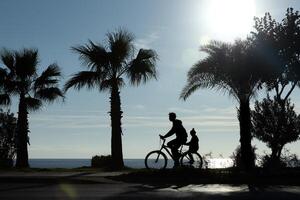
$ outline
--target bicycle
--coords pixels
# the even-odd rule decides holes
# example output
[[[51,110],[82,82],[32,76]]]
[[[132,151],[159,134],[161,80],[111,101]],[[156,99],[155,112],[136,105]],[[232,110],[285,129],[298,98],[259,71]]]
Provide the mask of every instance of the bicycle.
[[[165,139],[159,138],[164,141],[163,142],[160,149],[159,150],[155,150],[148,153],[145,158],[145,165],[147,169],[164,169],[167,167],[168,159],[167,155],[162,151],[164,150],[174,161],[174,158],[168,146],[165,145]],[[180,166],[184,167],[197,168],[202,168],[203,161],[201,155],[197,152],[192,152],[191,155],[192,156],[194,161],[190,158],[189,153],[188,151],[182,153],[183,145],[181,145],[179,153],[180,153],[180,159],[179,157],[180,165]]]

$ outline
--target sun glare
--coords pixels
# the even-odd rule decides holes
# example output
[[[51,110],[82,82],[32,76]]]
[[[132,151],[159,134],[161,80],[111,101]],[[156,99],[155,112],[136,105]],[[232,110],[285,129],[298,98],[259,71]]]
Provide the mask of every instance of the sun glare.
[[[254,23],[253,19],[256,14],[256,8],[254,0],[210,0],[207,5],[206,14],[207,19],[206,21],[209,28],[211,32],[215,35],[221,36],[223,40],[232,40],[238,38],[244,38],[252,30]]]

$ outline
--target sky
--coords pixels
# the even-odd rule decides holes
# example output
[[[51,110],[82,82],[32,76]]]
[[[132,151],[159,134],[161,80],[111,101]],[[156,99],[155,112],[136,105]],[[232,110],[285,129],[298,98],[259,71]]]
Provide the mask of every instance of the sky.
[[[157,64],[158,78],[138,87],[134,87],[128,84],[121,90],[122,109],[124,113],[123,122],[123,150],[124,158],[144,158],[148,151],[159,148],[159,134],[164,134],[170,129],[172,124],[168,120],[168,112],[176,112],[178,117],[188,131],[195,127],[200,141],[199,153],[204,154],[212,152],[214,157],[229,157],[239,144],[239,129],[236,111],[237,104],[236,100],[222,93],[211,90],[199,90],[185,101],[179,99],[179,95],[186,82],[186,73],[197,60],[205,58],[205,54],[199,51],[199,47],[212,40],[231,42],[238,38],[245,38],[253,28],[253,16],[261,17],[266,12],[270,12],[273,17],[279,21],[284,17],[285,12],[288,6],[300,11],[300,1],[292,0],[165,0],[91,0],[87,1],[79,0],[28,0],[24,1],[14,0],[0,0],[0,47],[18,51],[23,48],[38,48],[40,57],[40,72],[52,63],[56,63],[61,67],[63,74],[61,85],[74,73],[86,69],[79,60],[77,55],[70,50],[72,46],[85,44],[89,39],[95,42],[105,43],[105,36],[107,32],[114,31],[120,27],[125,28],[135,35],[135,44],[137,48],[155,49],[159,57]],[[31,113],[29,117],[30,135],[29,158],[90,158],[94,155],[110,155],[110,141],[109,94],[91,90],[83,89],[79,91],[69,90],[64,102],[60,101],[50,105],[46,105],[39,111]],[[299,89],[295,89],[292,98],[296,109],[300,114],[300,100]],[[269,150],[264,144],[254,139],[253,143],[257,148],[257,152],[262,155]],[[300,156],[300,141],[285,146],[292,152]],[[17,98],[9,110],[16,113]],[[259,98],[267,95],[263,90]]]

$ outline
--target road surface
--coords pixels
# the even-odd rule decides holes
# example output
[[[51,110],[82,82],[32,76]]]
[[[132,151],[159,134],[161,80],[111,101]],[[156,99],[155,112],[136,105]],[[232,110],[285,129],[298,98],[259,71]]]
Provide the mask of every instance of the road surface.
[[[0,200],[15,200],[19,199],[30,200],[76,200],[101,199],[105,200],[124,199],[147,199],[151,200],[160,199],[191,199],[212,200],[229,199],[233,200],[254,199],[272,199],[293,200],[300,199],[300,186],[264,186],[242,185],[222,185],[218,184],[196,185],[150,185],[134,183],[128,183],[112,180],[106,177],[108,175],[118,175],[118,173],[112,174],[106,173],[100,173],[96,174],[90,173],[45,173],[27,173],[11,174],[8,173],[4,174],[0,174]]]

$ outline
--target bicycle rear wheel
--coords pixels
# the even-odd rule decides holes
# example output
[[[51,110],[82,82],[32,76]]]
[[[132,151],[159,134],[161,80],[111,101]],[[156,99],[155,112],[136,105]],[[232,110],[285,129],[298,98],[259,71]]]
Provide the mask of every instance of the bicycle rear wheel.
[[[145,158],[145,165],[147,169],[165,169],[167,165],[167,156],[162,152],[158,150],[148,153],[147,156]]]
[[[196,153],[191,153],[192,159],[190,156],[188,153],[189,152],[185,152],[181,157],[180,159],[180,163],[182,167],[198,168],[202,168],[203,161],[201,155],[199,153],[195,152]]]

